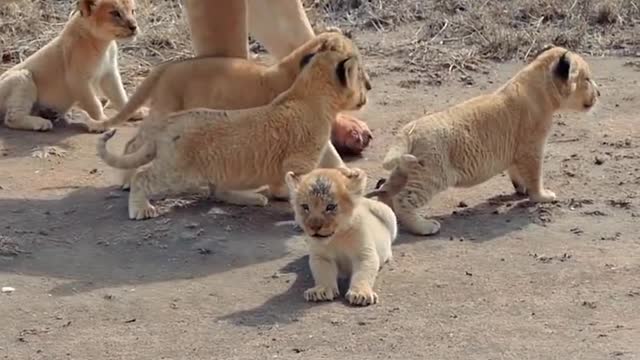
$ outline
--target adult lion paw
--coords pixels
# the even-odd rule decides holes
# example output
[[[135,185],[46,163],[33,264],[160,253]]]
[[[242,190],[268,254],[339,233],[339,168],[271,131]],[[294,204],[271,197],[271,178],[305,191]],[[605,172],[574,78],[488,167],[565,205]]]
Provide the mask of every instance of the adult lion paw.
[[[335,299],[339,294],[339,290],[336,288],[331,288],[323,286],[316,286],[309,289],[304,292],[304,297],[306,301],[311,301],[315,302],[322,301],[331,301]]]
[[[345,297],[351,305],[366,306],[378,303],[378,297],[377,293],[373,291],[374,290],[369,287],[365,288],[353,288],[349,289]]]
[[[372,133],[366,123],[350,115],[344,114],[338,114],[333,124],[332,129],[331,140],[334,146],[340,155],[358,155],[367,147],[373,138]]]

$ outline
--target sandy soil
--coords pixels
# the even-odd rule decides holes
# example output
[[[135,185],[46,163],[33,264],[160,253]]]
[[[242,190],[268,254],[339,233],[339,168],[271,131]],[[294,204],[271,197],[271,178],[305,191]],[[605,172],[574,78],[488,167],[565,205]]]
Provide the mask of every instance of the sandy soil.
[[[512,196],[511,183],[503,175],[473,189],[453,189],[437,196],[428,212],[442,221],[442,232],[432,237],[415,237],[403,232],[394,248],[395,259],[381,271],[376,287],[382,303],[368,308],[351,308],[343,300],[322,304],[306,304],[301,293],[312,284],[303,238],[291,225],[292,215],[287,203],[275,203],[265,209],[234,207],[195,198],[163,199],[167,213],[158,219],[139,222],[127,220],[126,194],[114,187],[113,172],[95,157],[96,136],[70,126],[41,134],[0,129],[0,285],[17,289],[11,294],[0,294],[0,359],[337,359],[640,359],[640,201],[640,133],[636,124],[640,107],[640,72],[623,58],[589,58],[602,92],[602,102],[594,114],[557,116],[547,150],[545,180],[548,187],[559,195],[558,203],[537,206]],[[374,76],[370,104],[363,114],[376,136],[364,156],[349,163],[370,172],[370,188],[383,173],[378,164],[394,131],[413,118],[495,88],[522,67],[520,63],[491,65],[487,74],[474,76],[469,85],[454,81],[432,88],[401,69],[401,59],[364,51]],[[128,126],[117,133],[120,144],[134,128]],[[357,39],[365,45],[381,35],[369,34]]]

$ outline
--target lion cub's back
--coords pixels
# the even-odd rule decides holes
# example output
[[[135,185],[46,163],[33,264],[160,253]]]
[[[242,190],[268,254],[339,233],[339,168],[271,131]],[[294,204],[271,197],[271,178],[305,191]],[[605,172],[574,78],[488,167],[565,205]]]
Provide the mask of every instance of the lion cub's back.
[[[188,82],[188,86],[183,87],[181,97],[181,110],[201,107],[227,110],[240,109],[265,105],[271,101],[277,95],[264,80],[264,75],[267,67],[244,59],[226,58],[204,58],[181,63],[171,72],[170,76],[165,76],[163,88],[172,89],[177,83]]]

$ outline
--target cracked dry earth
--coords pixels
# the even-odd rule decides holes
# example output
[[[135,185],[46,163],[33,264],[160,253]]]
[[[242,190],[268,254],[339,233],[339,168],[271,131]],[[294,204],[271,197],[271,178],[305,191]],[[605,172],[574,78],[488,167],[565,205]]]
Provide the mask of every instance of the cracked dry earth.
[[[125,194],[114,187],[113,172],[95,157],[96,136],[70,126],[41,134],[0,129],[0,285],[15,288],[12,293],[0,293],[0,358],[5,359],[473,359],[640,359],[640,137],[637,114],[640,109],[640,72],[623,58],[589,58],[603,95],[595,114],[557,116],[547,150],[544,181],[559,197],[558,203],[537,206],[512,196],[511,184],[504,175],[471,189],[451,189],[435,198],[428,212],[442,221],[442,233],[424,238],[402,233],[394,248],[394,260],[380,272],[376,287],[382,303],[368,308],[351,308],[343,300],[320,304],[305,303],[301,293],[312,284],[303,238],[291,225],[292,215],[287,203],[274,203],[266,209],[234,207],[195,198],[161,200],[166,213],[153,221],[128,221]],[[522,64],[493,65],[488,74],[476,76],[473,87],[451,81],[440,87],[402,86],[411,76],[389,70],[393,59],[371,56],[368,60],[375,78],[370,104],[363,114],[376,136],[364,157],[350,161],[370,172],[369,188],[383,173],[379,165],[393,132],[410,119],[495,88],[517,71]],[[121,146],[133,127],[120,130],[117,139]]]

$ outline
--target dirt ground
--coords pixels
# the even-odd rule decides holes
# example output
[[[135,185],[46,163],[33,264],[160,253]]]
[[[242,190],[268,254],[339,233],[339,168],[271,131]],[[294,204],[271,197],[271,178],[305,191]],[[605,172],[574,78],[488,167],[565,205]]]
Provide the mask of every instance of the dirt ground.
[[[545,183],[560,197],[556,204],[535,205],[514,196],[510,182],[504,175],[471,189],[452,189],[438,196],[426,213],[442,221],[442,232],[432,237],[418,237],[402,232],[394,247],[394,260],[380,272],[376,286],[381,302],[365,309],[348,306],[343,300],[319,304],[305,303],[301,293],[312,285],[303,238],[291,225],[292,215],[288,204],[280,202],[263,209],[229,206],[194,197],[161,200],[166,213],[153,221],[127,220],[127,194],[115,188],[113,171],[95,157],[96,136],[69,125],[44,134],[0,129],[0,286],[15,287],[14,293],[0,293],[0,359],[291,359],[640,359],[640,135],[637,124],[640,105],[640,69],[635,58],[588,57],[602,93],[601,103],[592,114],[565,114],[557,116],[545,159]],[[523,62],[489,63],[485,73],[474,73],[472,81],[446,81],[438,88],[418,79],[415,73],[402,71],[403,58],[370,50],[391,45],[420,27],[414,24],[389,32],[361,31],[357,39],[369,64],[374,87],[368,107],[361,113],[374,132],[373,142],[362,158],[352,159],[349,165],[363,167],[370,175],[369,188],[384,174],[379,164],[394,131],[412,119],[498,87],[521,67]],[[131,125],[118,132],[117,140],[121,145],[133,129]]]

